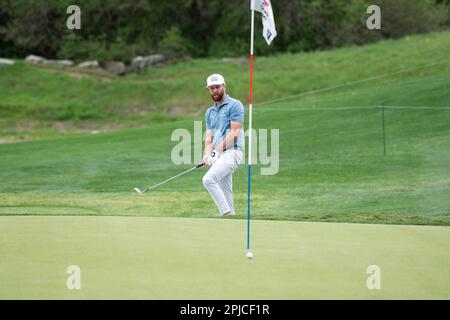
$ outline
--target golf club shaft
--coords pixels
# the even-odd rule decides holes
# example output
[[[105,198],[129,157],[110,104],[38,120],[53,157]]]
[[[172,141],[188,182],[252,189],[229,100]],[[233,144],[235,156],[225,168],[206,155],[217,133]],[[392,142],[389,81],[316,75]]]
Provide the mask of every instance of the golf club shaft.
[[[202,163],[183,172],[165,180],[155,185],[144,190],[142,191],[145,192],[149,191],[174,179],[187,173],[204,165]]]

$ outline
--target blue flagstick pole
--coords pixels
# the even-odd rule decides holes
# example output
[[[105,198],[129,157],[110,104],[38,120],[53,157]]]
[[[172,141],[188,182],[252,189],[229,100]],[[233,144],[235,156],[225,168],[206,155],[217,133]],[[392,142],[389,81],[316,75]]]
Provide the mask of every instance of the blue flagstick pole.
[[[254,13],[253,6],[251,6],[251,30],[250,53],[250,84],[249,107],[249,120],[248,143],[248,193],[247,228],[247,257],[252,257],[249,256],[250,248],[250,224],[251,192],[251,172],[252,150],[252,115],[253,93],[253,68],[254,56],[253,58],[254,50]]]
[[[250,202],[251,184],[251,165],[248,165],[248,206],[247,225],[247,251],[251,250],[250,249]]]

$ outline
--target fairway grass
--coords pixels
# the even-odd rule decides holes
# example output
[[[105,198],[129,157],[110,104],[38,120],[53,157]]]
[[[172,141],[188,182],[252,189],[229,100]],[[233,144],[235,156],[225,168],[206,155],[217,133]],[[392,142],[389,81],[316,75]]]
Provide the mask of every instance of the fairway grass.
[[[0,221],[0,299],[450,299],[450,253],[447,248],[450,241],[450,228],[435,226],[409,226],[273,221],[252,221],[252,245],[255,255],[253,260],[245,259],[245,240],[246,224],[245,220],[148,217],[1,216]],[[65,284],[69,275],[65,272],[70,264],[81,267],[81,290],[68,290]],[[381,271],[381,290],[369,290],[365,284],[369,275],[365,272],[370,265],[378,265]]]
[[[259,131],[252,148],[257,163],[252,166],[252,219],[273,220],[450,226],[450,69],[448,32],[439,32],[364,46],[354,46],[331,51],[260,57],[255,62],[255,104],[252,117],[254,129]],[[248,87],[248,68],[211,59],[200,59],[156,69],[147,77],[131,76],[105,81],[94,77],[78,78],[23,64],[3,68],[0,74],[0,216],[21,216],[28,215],[176,217],[202,218],[217,217],[217,209],[202,184],[203,168],[163,185],[139,198],[133,187],[146,188],[188,169],[202,158],[202,154],[188,157],[191,163],[177,164],[172,154],[179,143],[172,135],[180,130],[191,133],[191,145],[195,141],[194,120],[201,121],[204,134],[204,113],[211,102],[203,84],[205,75],[215,72],[224,73],[230,94],[246,103]],[[1,141],[12,142],[8,127],[16,121],[44,121],[50,114],[69,127],[77,121],[93,131],[89,133],[73,132],[62,136],[46,127],[40,136],[31,127],[27,134],[39,140],[5,144]],[[245,217],[247,210],[247,171],[244,165],[232,175],[237,219]],[[261,175],[269,156],[274,168],[273,175]],[[70,110],[81,117],[74,117],[60,118]],[[269,147],[266,155],[262,151],[265,136]],[[83,110],[93,112],[93,118],[84,118]],[[95,127],[96,120],[105,125],[105,131]],[[108,132],[108,122],[112,127],[120,131]],[[279,141],[270,137],[279,131]],[[248,114],[244,126],[248,129]]]

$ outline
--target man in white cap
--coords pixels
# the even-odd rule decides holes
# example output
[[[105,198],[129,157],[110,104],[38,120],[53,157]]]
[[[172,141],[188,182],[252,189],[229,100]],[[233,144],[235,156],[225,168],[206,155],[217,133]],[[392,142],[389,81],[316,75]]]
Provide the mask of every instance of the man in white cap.
[[[205,167],[211,166],[203,178],[203,184],[210,194],[218,208],[221,216],[230,216],[235,215],[232,186],[232,174],[239,165],[243,163],[244,141],[244,131],[243,127],[244,119],[244,109],[242,103],[238,100],[234,99],[227,95],[225,81],[222,75],[218,74],[213,74],[207,78],[207,87],[214,103],[206,112],[206,125],[205,154],[203,160]]]

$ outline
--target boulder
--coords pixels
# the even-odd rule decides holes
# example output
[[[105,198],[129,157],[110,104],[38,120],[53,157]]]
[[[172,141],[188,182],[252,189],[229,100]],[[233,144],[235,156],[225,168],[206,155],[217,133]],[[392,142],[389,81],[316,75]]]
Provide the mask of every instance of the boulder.
[[[145,67],[145,61],[144,57],[140,56],[133,58],[133,61],[132,59],[130,67],[135,68],[141,68]]]
[[[42,64],[47,60],[44,58],[39,56],[33,55],[28,55],[25,59],[26,62],[30,64]]]
[[[166,57],[164,55],[160,54],[156,54],[152,55],[144,57],[144,60],[147,66],[148,65],[155,66],[160,64],[166,61]]]
[[[134,58],[131,63],[131,68],[134,69],[140,69],[144,68],[148,66],[156,66],[166,61],[166,57],[164,55],[160,54],[153,54],[155,55],[145,56],[146,57],[139,56]]]
[[[73,66],[73,62],[69,60],[46,60],[42,63],[45,64],[54,64],[59,65],[66,66],[68,67]]]
[[[98,68],[100,67],[98,61],[96,60],[92,61],[89,61],[83,62],[76,66],[79,68],[88,68],[93,69]]]
[[[13,60],[2,58],[0,58],[0,65],[13,65],[15,62]]]
[[[116,75],[123,75],[125,74],[127,70],[125,65],[123,62],[111,61],[105,63],[105,69],[110,72]]]

